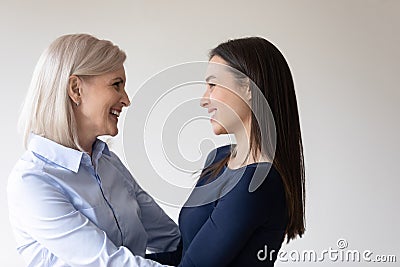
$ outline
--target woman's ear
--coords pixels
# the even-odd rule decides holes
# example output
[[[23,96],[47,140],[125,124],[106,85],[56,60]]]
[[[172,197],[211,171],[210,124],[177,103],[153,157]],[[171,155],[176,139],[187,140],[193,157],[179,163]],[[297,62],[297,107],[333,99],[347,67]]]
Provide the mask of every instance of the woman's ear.
[[[245,90],[244,95],[245,100],[249,103],[251,103],[252,95],[251,91],[250,86],[246,86]]]
[[[242,92],[243,99],[249,104],[251,103],[252,95],[251,88],[251,82],[249,78],[247,76],[246,78],[246,82],[242,84],[241,92]]]
[[[68,94],[71,99],[76,105],[77,106],[79,106],[81,99],[80,89],[82,81],[81,80],[78,76],[74,75],[71,75],[69,78],[68,89],[67,87],[68,93]]]

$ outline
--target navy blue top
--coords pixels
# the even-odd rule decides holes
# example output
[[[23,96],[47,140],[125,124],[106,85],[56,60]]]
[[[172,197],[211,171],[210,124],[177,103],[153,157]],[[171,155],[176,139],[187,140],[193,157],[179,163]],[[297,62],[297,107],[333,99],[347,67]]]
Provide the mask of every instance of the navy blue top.
[[[182,260],[179,266],[184,267],[194,266],[198,267],[249,266],[273,266],[285,235],[285,229],[288,221],[284,187],[280,176],[271,163],[255,163],[233,170],[225,166],[218,176],[210,181],[210,177],[206,175],[199,180],[187,203],[180,212],[179,223],[183,244]],[[206,166],[219,161],[230,153],[230,145],[218,148],[210,153],[206,162]],[[256,168],[262,171],[261,185],[255,190],[249,190]],[[212,185],[211,189],[207,188],[200,195],[205,196],[204,192],[211,192],[204,197],[209,197],[209,204],[196,205],[201,199],[195,193],[196,189],[200,189]],[[219,193],[219,199],[215,200],[212,197]]]

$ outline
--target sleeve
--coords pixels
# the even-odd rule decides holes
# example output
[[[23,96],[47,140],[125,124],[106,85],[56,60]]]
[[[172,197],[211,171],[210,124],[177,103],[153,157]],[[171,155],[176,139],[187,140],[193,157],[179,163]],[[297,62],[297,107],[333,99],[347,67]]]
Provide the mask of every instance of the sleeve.
[[[117,247],[109,240],[104,231],[101,230],[86,217],[75,209],[61,189],[51,183],[49,179],[40,175],[35,175],[29,174],[20,179],[9,187],[9,198],[13,204],[13,213],[17,215],[19,220],[23,225],[24,230],[34,239],[67,264],[71,266],[91,266],[95,267],[102,266],[131,266],[136,267],[141,266],[151,266],[153,267],[162,266],[157,263],[132,254],[126,247]]]
[[[141,221],[148,235],[148,240],[147,247],[152,253],[167,252],[171,252],[177,250],[181,235],[177,225],[163,210],[146,191],[144,191],[136,181],[129,171],[114,153],[114,157],[119,161],[125,176],[129,179],[128,181],[133,187],[135,191],[137,201],[141,211]]]
[[[188,247],[179,266],[182,267],[194,266],[198,267],[205,266],[227,266],[231,263],[244,247],[250,237],[259,226],[269,220],[272,208],[277,205],[277,201],[284,201],[281,181],[279,177],[268,175],[261,186],[255,191],[250,193],[248,190],[252,175],[245,173],[236,186],[226,195],[220,199],[210,216],[196,235]],[[260,261],[251,266],[266,264]]]
[[[141,210],[141,219],[145,229],[148,235],[148,249],[153,252],[168,252],[176,250],[180,241],[180,234],[179,229],[177,225],[162,209],[153,199],[153,198],[138,185],[137,184],[136,197]]]

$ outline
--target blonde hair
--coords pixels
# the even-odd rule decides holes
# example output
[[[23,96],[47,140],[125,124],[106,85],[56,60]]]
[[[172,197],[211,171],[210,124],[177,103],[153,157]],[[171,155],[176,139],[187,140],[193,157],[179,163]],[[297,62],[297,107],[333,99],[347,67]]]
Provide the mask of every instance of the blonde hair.
[[[82,150],[78,142],[77,128],[72,106],[72,101],[67,92],[70,75],[86,75],[91,76],[100,75],[119,69],[126,59],[126,54],[110,41],[106,40],[100,40],[95,37],[88,34],[72,34],[59,37],[43,52],[35,68],[32,78],[19,120],[19,128],[23,134],[24,146],[27,147],[28,140],[31,133],[39,135],[54,141],[64,146],[80,150]]]

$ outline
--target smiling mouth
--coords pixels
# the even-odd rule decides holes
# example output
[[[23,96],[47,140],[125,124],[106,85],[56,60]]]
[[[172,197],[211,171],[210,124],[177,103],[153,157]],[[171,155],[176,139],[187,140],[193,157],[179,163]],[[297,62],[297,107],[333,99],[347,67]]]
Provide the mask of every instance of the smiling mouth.
[[[118,117],[119,117],[120,113],[121,112],[114,109],[111,109],[110,114],[115,115]]]
[[[121,111],[115,109],[111,109],[110,112],[111,117],[118,122],[118,118],[121,112]]]

